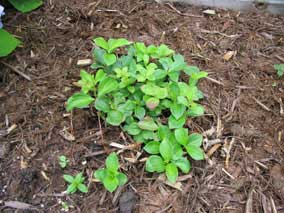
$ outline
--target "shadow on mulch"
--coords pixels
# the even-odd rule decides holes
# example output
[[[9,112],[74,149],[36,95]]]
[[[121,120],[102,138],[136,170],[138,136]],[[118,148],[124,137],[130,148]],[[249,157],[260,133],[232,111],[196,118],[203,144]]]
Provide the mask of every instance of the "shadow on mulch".
[[[47,1],[45,6],[29,14],[19,14],[9,10],[4,20],[8,29],[21,38],[24,43],[12,56],[1,60],[31,77],[33,81],[28,81],[17,75],[8,67],[0,63],[0,198],[0,212],[14,212],[3,206],[5,201],[18,201],[30,204],[41,211],[50,212],[59,212],[62,208],[62,200],[72,206],[69,212],[117,212],[130,212],[134,205],[135,212],[273,212],[284,212],[284,172],[283,161],[284,148],[283,141],[284,125],[283,108],[284,92],[283,79],[277,77],[273,64],[284,62],[284,17],[255,12],[245,14],[229,11],[217,10],[217,15],[209,16],[202,14],[202,8],[198,8],[176,4],[160,4],[147,1],[90,1],[61,0],[57,2]],[[106,155],[101,152],[98,118],[94,113],[87,110],[76,110],[71,114],[66,114],[65,101],[73,92],[78,90],[72,83],[78,81],[80,68],[75,66],[78,59],[91,58],[92,40],[96,36],[111,37],[124,37],[130,40],[157,44],[164,43],[185,56],[189,64],[196,65],[209,72],[209,77],[199,84],[206,97],[201,103],[206,107],[206,116],[188,121],[189,129],[206,134],[204,145],[209,158],[203,162],[193,162],[191,174],[182,180],[182,191],[170,188],[149,174],[144,173],[143,163],[130,163],[123,158],[135,156],[138,149],[121,153],[122,168],[129,178],[129,184],[113,194],[106,193],[100,184],[91,182],[92,172],[102,166]],[[66,188],[62,174],[75,174],[83,170],[88,178],[90,192],[86,195],[78,194],[67,196],[61,194]],[[103,130],[106,142],[128,143],[118,129],[103,126]],[[60,169],[58,162],[58,155],[66,155],[70,160],[70,165],[64,170]],[[75,136],[75,141],[66,141],[66,131]],[[5,130],[14,124],[18,125],[11,132]],[[18,208],[22,205],[13,203]]]

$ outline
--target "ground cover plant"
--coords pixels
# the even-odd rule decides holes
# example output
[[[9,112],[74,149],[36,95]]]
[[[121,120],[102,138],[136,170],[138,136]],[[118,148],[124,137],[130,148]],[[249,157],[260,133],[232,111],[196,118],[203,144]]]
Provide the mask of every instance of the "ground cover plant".
[[[195,160],[200,160],[204,159],[204,153],[201,147],[202,143],[202,135],[191,132],[185,127],[188,117],[195,117],[204,114],[204,107],[196,102],[203,98],[203,94],[197,87],[198,80],[207,76],[207,72],[201,71],[196,67],[187,65],[182,55],[176,53],[167,46],[163,44],[159,46],[152,45],[148,46],[140,42],[132,43],[125,39],[110,39],[107,41],[102,37],[94,39],[96,47],[93,52],[95,61],[90,67],[96,71],[95,75],[82,70],[80,73],[81,79],[78,83],[81,87],[81,92],[75,94],[68,99],[67,104],[67,110],[69,111],[75,108],[94,107],[99,111],[103,119],[109,124],[113,126],[121,126],[123,130],[133,137],[134,141],[138,143],[144,143],[144,150],[150,155],[146,162],[146,171],[150,172],[165,173],[169,182],[175,183],[178,177],[179,170],[183,173],[188,173],[190,170],[190,164],[189,157]],[[117,179],[111,188],[105,182],[104,178],[109,176],[96,174],[97,178],[101,180],[109,191],[113,191],[119,183],[124,182]],[[181,81],[180,77],[182,73],[188,75],[188,82]],[[124,47],[119,54],[116,49]],[[108,165],[107,163],[107,171],[111,170]],[[115,166],[115,171],[119,168]],[[104,170],[99,170],[101,174]]]

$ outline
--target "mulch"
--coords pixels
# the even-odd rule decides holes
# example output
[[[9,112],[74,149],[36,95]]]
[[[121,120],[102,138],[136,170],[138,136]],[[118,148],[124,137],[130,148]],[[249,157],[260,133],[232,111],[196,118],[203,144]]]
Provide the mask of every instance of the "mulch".
[[[152,1],[116,0],[118,1],[63,0],[59,1],[46,1],[45,5],[38,10],[28,14],[21,14],[9,9],[4,20],[7,29],[19,37],[23,42],[23,46],[10,56],[0,60],[0,212],[34,212],[61,212],[63,201],[72,206],[68,212],[231,212],[263,212],[267,213],[284,212],[284,114],[283,110],[284,92],[284,79],[277,77],[273,64],[284,63],[284,17],[270,14],[258,10],[245,13],[216,9],[216,15],[208,15],[201,13],[205,8],[186,6],[182,4],[160,4]],[[199,67],[209,73],[209,78],[202,80],[200,87],[206,96],[202,102],[206,109],[206,114],[198,118],[188,120],[188,126],[192,132],[199,132],[205,135],[204,147],[208,157],[204,162],[192,162],[192,172],[187,176],[183,176],[177,189],[167,185],[156,175],[144,173],[144,163],[138,162],[144,155],[134,162],[128,162],[127,158],[135,159],[139,149],[126,150],[120,154],[122,169],[129,177],[129,183],[112,194],[105,191],[101,184],[92,182],[92,172],[102,166],[106,156],[100,143],[101,137],[97,114],[89,110],[76,110],[69,115],[65,109],[65,103],[68,97],[78,89],[73,83],[79,79],[80,68],[75,65],[79,59],[91,58],[92,39],[99,36],[109,38],[123,37],[133,41],[142,41],[148,44],[157,44],[164,43],[185,56],[188,63]],[[88,194],[79,193],[69,196],[62,194],[66,187],[62,174],[75,174],[83,170],[90,190]],[[101,120],[104,139],[107,144],[114,142],[126,146],[132,142],[122,134],[120,129],[107,126]],[[70,160],[69,166],[63,170],[58,165],[58,155],[66,155]],[[30,77],[31,81],[16,73],[15,69]],[[70,141],[71,136],[75,136],[75,141]],[[114,146],[109,149],[117,150]]]

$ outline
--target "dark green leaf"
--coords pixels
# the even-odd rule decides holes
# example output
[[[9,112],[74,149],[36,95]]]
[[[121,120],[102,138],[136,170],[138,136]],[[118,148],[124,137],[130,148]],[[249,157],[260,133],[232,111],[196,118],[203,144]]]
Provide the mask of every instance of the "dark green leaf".
[[[174,119],[176,118],[172,115],[171,115],[168,120],[169,128],[171,129],[182,128],[186,121],[186,117],[184,114],[181,118],[177,119]]]
[[[147,153],[152,154],[159,154],[159,149],[160,143],[155,141],[150,141],[152,142],[148,142],[144,147],[144,149]]]
[[[125,118],[122,112],[111,110],[113,111],[109,111],[107,114],[107,116],[106,121],[110,124],[114,126],[119,126],[125,119]]]
[[[112,153],[107,157],[106,162],[106,166],[107,170],[112,171],[110,172],[116,173],[119,168],[119,163],[118,158],[116,154],[117,153],[112,152],[114,153]]]
[[[108,77],[107,77],[103,79],[100,83],[98,87],[98,96],[102,96],[103,95],[111,92],[117,89],[118,87],[118,83],[115,79]]]
[[[82,108],[86,107],[94,101],[94,98],[87,94],[83,93],[75,93],[74,95],[70,97],[67,101],[67,111],[70,111],[75,108]]]
[[[95,101],[95,108],[98,110],[106,113],[110,111],[110,103],[109,105],[110,101],[109,98],[105,96],[100,96],[102,97],[98,97]]]
[[[4,29],[0,29],[0,57],[3,57],[9,55],[17,46],[21,44],[21,42],[17,39],[15,38],[9,33],[5,30]]]
[[[178,170],[176,166],[177,165],[172,164],[174,163],[170,163],[166,165],[166,175],[169,182],[174,183],[176,182],[178,175]]]
[[[139,106],[138,105],[135,109],[134,113],[136,117],[140,120],[142,120],[144,117],[146,112],[144,108]]]
[[[128,134],[133,135],[138,135],[141,131],[142,130],[138,127],[137,123],[133,122],[131,124],[127,125],[124,126],[124,128],[127,132]]]
[[[10,3],[18,10],[23,13],[29,12],[36,9],[37,8],[43,4],[42,0],[9,0]]]
[[[160,173],[165,171],[165,164],[163,160],[160,156],[154,155],[153,155],[149,157],[146,162],[146,171],[151,172],[156,172]]]
[[[91,66],[94,70],[95,69],[99,67],[103,67],[101,66],[106,63],[104,61],[104,56],[106,53],[106,51],[98,47],[94,49],[93,53],[96,63]]]

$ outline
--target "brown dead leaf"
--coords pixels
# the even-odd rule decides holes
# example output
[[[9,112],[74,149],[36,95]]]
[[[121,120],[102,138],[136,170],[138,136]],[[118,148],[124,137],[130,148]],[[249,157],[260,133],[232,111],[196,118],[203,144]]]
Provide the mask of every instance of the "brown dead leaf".
[[[229,61],[235,54],[236,56],[237,51],[228,51],[223,57],[224,60]]]
[[[62,136],[65,140],[70,141],[75,141],[75,137],[64,128],[64,129],[59,132],[60,136]]]

